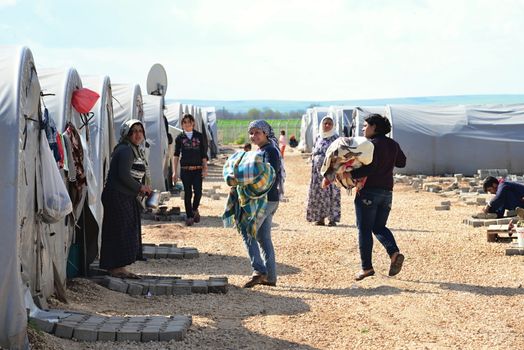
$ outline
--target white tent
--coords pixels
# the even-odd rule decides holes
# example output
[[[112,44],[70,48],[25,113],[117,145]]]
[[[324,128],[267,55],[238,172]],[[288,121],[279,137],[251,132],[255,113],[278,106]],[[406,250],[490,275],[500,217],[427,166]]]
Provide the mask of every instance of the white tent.
[[[93,114],[92,118],[89,122],[90,140],[90,155],[97,184],[95,202],[89,205],[91,211],[94,215],[98,229],[98,247],[100,247],[101,239],[101,232],[103,216],[103,206],[101,202],[101,196],[105,182],[109,169],[111,154],[116,144],[113,120],[113,105],[111,84],[108,76],[82,76],[83,86],[96,92],[101,96],[91,111]]]
[[[165,115],[168,121],[169,125],[170,125],[174,127],[181,128],[179,121],[180,118],[184,112],[183,109],[183,105],[180,103],[172,103],[170,104],[165,106],[166,110],[165,111]],[[175,138],[174,134],[173,136],[172,134],[173,138]]]
[[[0,179],[0,187],[2,191],[0,198],[0,221],[2,225],[1,235],[0,263],[0,347],[8,349],[23,349],[29,346],[26,334],[27,320],[24,298],[24,289],[31,283],[34,271],[27,262],[22,261],[28,254],[22,254],[22,249],[28,249],[34,254],[37,249],[35,242],[41,243],[42,237],[35,216],[35,189],[37,185],[36,173],[38,161],[39,109],[40,87],[31,51],[26,48],[0,47],[0,110],[0,137],[3,141],[4,149],[0,156],[1,164],[5,165],[2,169]],[[32,258],[32,262],[36,263],[37,259]]]
[[[216,112],[215,107],[202,107],[203,118],[207,125],[210,135],[210,149],[211,157],[215,158],[218,153],[219,149],[218,138],[218,129]]]
[[[308,111],[311,109],[307,109],[305,115],[304,113],[301,120],[300,137],[299,144],[297,148],[302,152],[311,152],[313,144],[311,129],[312,127],[311,119],[311,115]]]
[[[386,111],[387,116],[392,122],[392,136],[401,146],[407,157],[407,166],[397,171],[406,174],[422,174],[433,175],[451,173],[475,174],[478,169],[493,168],[500,168],[507,169],[511,173],[524,173],[524,165],[524,104],[517,105],[506,105],[410,106],[403,105],[393,106],[387,106]]]
[[[143,109],[143,100],[140,86],[137,84],[112,84],[112,92],[114,100],[113,102],[114,118],[114,130],[116,143],[120,138],[120,130],[123,123],[128,120],[133,119],[137,119],[143,122],[143,118],[144,114]]]
[[[352,128],[351,132],[353,136],[362,136],[362,129],[364,120],[368,115],[373,114],[379,114],[385,117],[385,107],[356,107],[352,113]]]
[[[82,120],[79,112],[74,109],[71,102],[74,91],[82,88],[82,82],[78,73],[74,68],[62,69],[43,69],[39,71],[39,79],[44,95],[43,100],[49,112],[49,116],[54,119],[57,129],[60,133],[64,132],[68,122],[72,123],[80,136],[83,149],[83,166],[86,177],[87,184],[79,195],[77,203],[74,207],[74,221],[68,217],[57,223],[50,225],[52,232],[56,233],[50,237],[53,261],[57,269],[61,283],[65,286],[67,261],[69,251],[75,232],[75,225],[83,214],[95,217],[96,213],[88,209],[90,213],[83,213],[85,201],[89,195],[89,203],[94,203],[96,199],[96,190],[98,185],[94,176],[89,151],[89,128]],[[98,237],[98,230],[96,226],[90,228],[89,237]],[[79,224],[80,229],[86,235],[86,227]]]
[[[162,191],[166,191],[165,179],[167,172],[166,166],[168,155],[168,143],[167,134],[163,117],[163,96],[143,95],[144,105],[144,118],[147,142],[149,143],[148,162],[151,174],[151,184],[153,188]]]
[[[329,110],[331,115],[333,115],[334,119],[334,126],[339,136],[348,136],[351,128],[352,114],[354,108],[347,106],[330,106]]]

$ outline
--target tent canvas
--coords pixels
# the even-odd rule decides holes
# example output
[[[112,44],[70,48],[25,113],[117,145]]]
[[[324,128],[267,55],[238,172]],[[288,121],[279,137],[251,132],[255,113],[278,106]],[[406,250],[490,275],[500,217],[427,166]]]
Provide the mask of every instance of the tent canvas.
[[[311,152],[313,144],[312,138],[312,134],[311,130],[312,126],[311,119],[312,121],[311,115],[309,112],[310,109],[308,109],[305,114],[303,114],[301,121],[300,138],[299,142],[298,149],[303,152]]]
[[[0,126],[0,137],[4,142],[4,149],[0,156],[1,163],[10,165],[3,167],[0,185],[2,191],[0,198],[0,220],[2,224],[0,254],[0,322],[0,348],[22,349],[29,347],[26,333],[27,321],[24,291],[34,275],[28,275],[28,263],[21,260],[28,255],[21,254],[22,249],[30,249],[33,253],[36,249],[34,242],[39,236],[39,227],[35,215],[35,196],[39,126],[39,101],[40,87],[32,54],[28,48],[0,47]],[[21,275],[21,265],[24,270]]]
[[[58,272],[61,282],[65,287],[68,252],[75,234],[75,225],[83,214],[93,218],[97,214],[88,207],[88,212],[83,213],[85,200],[88,199],[88,203],[94,203],[96,199],[96,189],[98,185],[94,176],[89,151],[89,142],[90,138],[89,129],[80,118],[80,113],[74,109],[71,103],[73,92],[83,87],[79,74],[74,68],[42,69],[39,74],[39,78],[44,94],[49,93],[53,95],[44,96],[43,100],[49,112],[49,116],[54,119],[58,131],[62,133],[66,128],[67,123],[71,122],[75,127],[80,137],[83,149],[83,163],[87,184],[81,192],[79,202],[74,209],[74,221],[66,218],[57,223],[50,225],[55,233],[50,238],[53,260]],[[81,226],[79,223],[79,231],[97,241],[98,233],[98,227],[84,226],[84,219]],[[83,235],[80,240],[84,239]]]
[[[179,121],[180,118],[184,112],[183,111],[183,105],[179,103],[172,103],[168,105],[166,105],[165,115],[168,121],[168,124],[174,127],[181,128]],[[173,138],[175,137],[173,134]]]
[[[353,110],[352,115],[352,125],[351,129],[352,135],[357,136],[363,136],[362,132],[362,128],[364,123],[364,119],[371,114],[379,114],[385,116],[385,107],[375,107],[357,107]]]
[[[100,247],[101,241],[101,232],[103,217],[103,206],[101,202],[101,196],[109,168],[111,154],[115,146],[115,134],[113,128],[113,105],[111,84],[109,76],[82,76],[83,86],[96,92],[101,96],[91,111],[93,118],[89,121],[90,143],[90,155],[93,166],[94,175],[98,185],[96,189],[96,201],[88,206],[94,215],[98,228],[98,247]]]
[[[407,157],[407,164],[405,168],[398,169],[398,173],[409,174],[424,174],[431,175],[461,173],[468,175],[474,175],[478,169],[493,168],[500,168],[507,169],[511,173],[524,173],[524,137],[524,103],[516,105],[482,105],[432,106],[417,106],[405,105],[387,106],[386,113],[392,122],[392,136],[401,146]]]
[[[168,142],[163,115],[163,96],[146,95],[143,96],[144,104],[144,119],[146,131],[146,137],[149,144],[148,160],[151,176],[151,184],[153,188],[162,191],[166,191],[165,176],[167,172],[165,168],[166,160],[168,156]]]
[[[143,122],[143,118],[144,114],[143,109],[143,100],[140,86],[137,84],[113,84],[112,87],[113,100],[114,128],[114,136],[117,143],[120,138],[120,130],[123,123],[128,120],[133,119],[137,119]]]
[[[210,136],[210,147],[209,147],[212,158],[216,157],[218,153],[219,149],[218,138],[218,129],[216,112],[215,107],[202,107],[203,119],[206,121]]]

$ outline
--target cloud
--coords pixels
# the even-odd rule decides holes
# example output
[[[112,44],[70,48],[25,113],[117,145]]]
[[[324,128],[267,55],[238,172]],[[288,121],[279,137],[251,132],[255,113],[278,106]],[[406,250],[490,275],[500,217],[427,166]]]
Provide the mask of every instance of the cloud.
[[[15,6],[17,2],[17,0],[0,0],[0,8],[8,7],[13,6]]]

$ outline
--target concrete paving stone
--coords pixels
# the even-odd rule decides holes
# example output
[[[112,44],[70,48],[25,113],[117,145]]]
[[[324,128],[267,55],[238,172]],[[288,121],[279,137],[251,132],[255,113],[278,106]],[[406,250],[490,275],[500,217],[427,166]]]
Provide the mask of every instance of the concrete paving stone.
[[[72,335],[73,335],[74,327],[60,322],[56,324],[54,334],[59,337],[62,338],[67,339],[71,339]]]
[[[226,283],[219,281],[209,281],[208,284],[208,292],[211,293],[227,293],[227,283]]]
[[[228,278],[224,276],[212,276],[214,277],[209,277],[208,281],[221,281],[227,283],[228,283]]]
[[[451,202],[449,201],[441,201],[440,204],[442,206],[450,206],[451,204]]]
[[[119,341],[135,341],[140,342],[141,340],[141,332],[138,330],[119,330],[116,334],[116,340]]]
[[[108,320],[108,317],[92,315],[91,316],[83,321],[83,323],[92,323],[99,324],[104,322]]]
[[[30,318],[30,322],[35,325],[36,328],[40,330],[47,333],[53,333],[54,331],[55,325],[56,323],[37,318]]]
[[[170,247],[157,247],[155,257],[158,258],[156,259],[167,258],[168,252],[169,254]]]
[[[206,281],[193,281],[193,283],[191,287],[191,292],[194,293],[205,294],[209,292],[208,289],[208,282]]]
[[[116,339],[117,329],[113,330],[106,330],[101,329],[99,330],[98,331],[98,336],[97,340],[100,341],[115,341]]]
[[[148,247],[155,247],[158,246],[154,243],[142,243],[143,248]]]
[[[156,326],[156,328],[144,328],[141,332],[141,342],[158,341],[159,339],[159,330]]]
[[[136,296],[142,295],[143,287],[140,283],[129,283],[127,292],[129,295]]]
[[[156,295],[166,295],[167,293],[167,287],[170,286],[163,283],[155,286]]]
[[[500,225],[504,224],[508,224],[512,221],[515,221],[515,223],[518,219],[518,217],[505,217],[507,218],[502,218],[494,220],[489,220],[492,221],[496,221],[490,224],[496,224]]]
[[[185,250],[184,253],[184,258],[197,258],[199,255],[198,250],[194,249],[196,250]]]
[[[169,247],[173,248],[177,247],[177,244],[175,243],[160,243],[159,246],[162,247]]]
[[[124,281],[120,279],[108,276],[106,278],[108,282],[107,287],[109,289],[123,293],[126,293],[128,288],[128,284]]]
[[[186,295],[191,294],[191,285],[189,284],[176,284],[172,286],[172,295]]]
[[[183,340],[183,339],[186,333],[184,328],[176,328],[176,329],[159,331],[158,335],[160,341],[168,341],[173,340],[173,339],[178,341]]]
[[[440,206],[435,206],[435,210],[439,211],[450,210],[450,206],[446,205],[442,205]]]
[[[61,320],[66,321],[79,322],[84,321],[90,317],[90,315],[74,313],[73,313]]]
[[[180,251],[171,251],[167,254],[167,258],[170,259],[183,259],[184,257],[184,253]]]
[[[97,341],[98,337],[98,331],[94,329],[89,327],[83,326],[74,329],[73,335],[72,337],[78,340],[83,341]]]

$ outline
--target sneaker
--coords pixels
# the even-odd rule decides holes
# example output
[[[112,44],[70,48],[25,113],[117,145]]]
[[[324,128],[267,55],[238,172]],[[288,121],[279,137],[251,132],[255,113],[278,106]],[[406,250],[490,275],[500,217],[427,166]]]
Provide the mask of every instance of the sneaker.
[[[256,285],[261,284],[266,277],[266,275],[253,275],[250,280],[244,284],[242,288],[251,288]]]
[[[192,213],[194,214],[194,218],[193,218],[195,223],[199,223],[200,221],[200,217],[199,212],[200,211],[196,210]]]
[[[328,226],[336,226],[337,225],[335,221],[329,221]]]
[[[194,222],[194,219],[192,218],[187,218],[185,222],[186,224],[186,226],[192,226]]]

